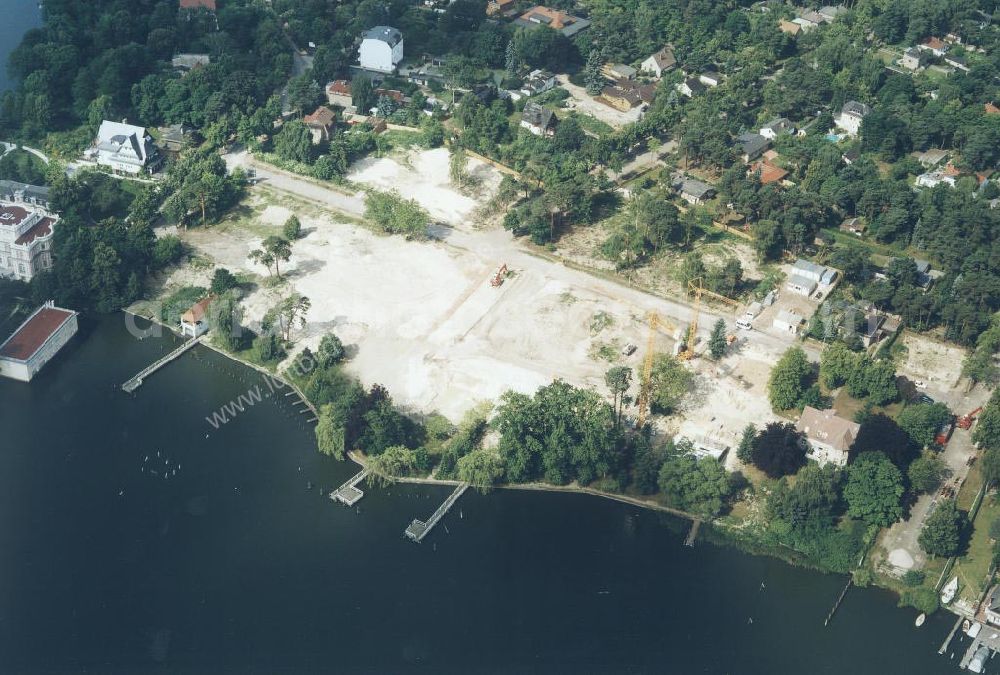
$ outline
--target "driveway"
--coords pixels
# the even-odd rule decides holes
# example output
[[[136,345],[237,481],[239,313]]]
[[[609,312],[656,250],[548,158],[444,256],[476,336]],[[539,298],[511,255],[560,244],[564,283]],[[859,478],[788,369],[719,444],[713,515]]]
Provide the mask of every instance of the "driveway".
[[[622,112],[594,99],[585,89],[573,84],[569,80],[568,75],[562,74],[556,76],[559,85],[569,93],[571,98],[567,100],[567,109],[574,109],[597,119],[616,129],[637,121],[641,118],[643,106],[639,106],[627,112]]]

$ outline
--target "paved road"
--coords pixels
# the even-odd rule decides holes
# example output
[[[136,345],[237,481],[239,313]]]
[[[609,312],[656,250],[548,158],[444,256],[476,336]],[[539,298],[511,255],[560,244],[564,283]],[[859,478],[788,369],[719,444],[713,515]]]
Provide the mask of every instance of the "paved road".
[[[21,145],[20,149],[34,155],[47,164],[50,162],[50,158],[39,150]],[[16,144],[5,142],[0,142],[0,147],[4,148],[4,152],[0,153],[0,157],[7,153],[18,148]]]

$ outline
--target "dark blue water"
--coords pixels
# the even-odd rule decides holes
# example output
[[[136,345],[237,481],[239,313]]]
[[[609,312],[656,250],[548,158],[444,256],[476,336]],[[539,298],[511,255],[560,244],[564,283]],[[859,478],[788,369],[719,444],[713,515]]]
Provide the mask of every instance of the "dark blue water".
[[[20,42],[25,32],[32,28],[40,27],[42,23],[38,0],[0,0],[0,92],[12,87],[16,84],[11,82],[7,73],[7,60],[10,53]]]
[[[915,630],[915,611],[896,609],[893,596],[875,589],[852,590],[829,628],[822,623],[845,579],[826,576],[700,541],[694,549],[682,546],[687,524],[625,505],[583,495],[503,491],[484,496],[469,492],[421,546],[401,536],[412,517],[428,517],[449,489],[421,485],[366,489],[359,513],[333,504],[306,483],[330,489],[356,469],[316,454],[310,427],[279,394],[214,431],[203,418],[260,380],[257,374],[200,347],[153,376],[131,397],[119,385],[174,344],[174,339],[134,341],[118,317],[86,322],[72,344],[32,384],[0,383],[0,672],[85,669],[92,672],[421,672],[840,673],[864,674],[957,672],[956,662],[935,653],[952,620],[940,613]],[[176,476],[151,475],[160,462]]]

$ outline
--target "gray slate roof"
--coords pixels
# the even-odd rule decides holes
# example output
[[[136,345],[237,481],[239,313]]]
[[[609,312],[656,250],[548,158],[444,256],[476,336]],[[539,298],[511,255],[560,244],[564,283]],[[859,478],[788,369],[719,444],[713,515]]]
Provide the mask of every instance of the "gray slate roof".
[[[397,45],[403,38],[402,33],[396,28],[388,26],[375,26],[364,32],[362,37],[365,39],[379,40],[387,43],[391,47]]]
[[[551,124],[554,113],[550,110],[533,102],[528,102],[525,106],[522,115],[522,120],[540,129],[547,129]]]
[[[856,101],[851,100],[846,102],[841,109],[842,114],[848,114],[863,118],[872,112],[872,109],[866,104]]]
[[[739,135],[737,139],[741,146],[744,153],[751,157],[755,157],[762,153],[769,145],[769,140],[759,134],[750,132]]]
[[[19,193],[21,198],[26,201],[31,201],[48,202],[49,196],[50,188],[45,186],[38,186],[7,180],[0,180],[0,199],[14,200]]]

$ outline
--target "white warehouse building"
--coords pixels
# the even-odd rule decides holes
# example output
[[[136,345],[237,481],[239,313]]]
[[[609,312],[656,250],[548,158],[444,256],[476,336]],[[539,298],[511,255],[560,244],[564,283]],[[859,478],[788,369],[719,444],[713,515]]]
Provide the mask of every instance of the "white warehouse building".
[[[359,60],[361,68],[386,73],[395,72],[397,65],[402,61],[404,54],[403,35],[398,29],[387,26],[377,26],[370,29],[363,34],[359,52]]]
[[[39,308],[8,338],[0,344],[0,375],[24,382],[30,381],[34,376],[77,332],[77,312],[54,306],[51,301]]]

